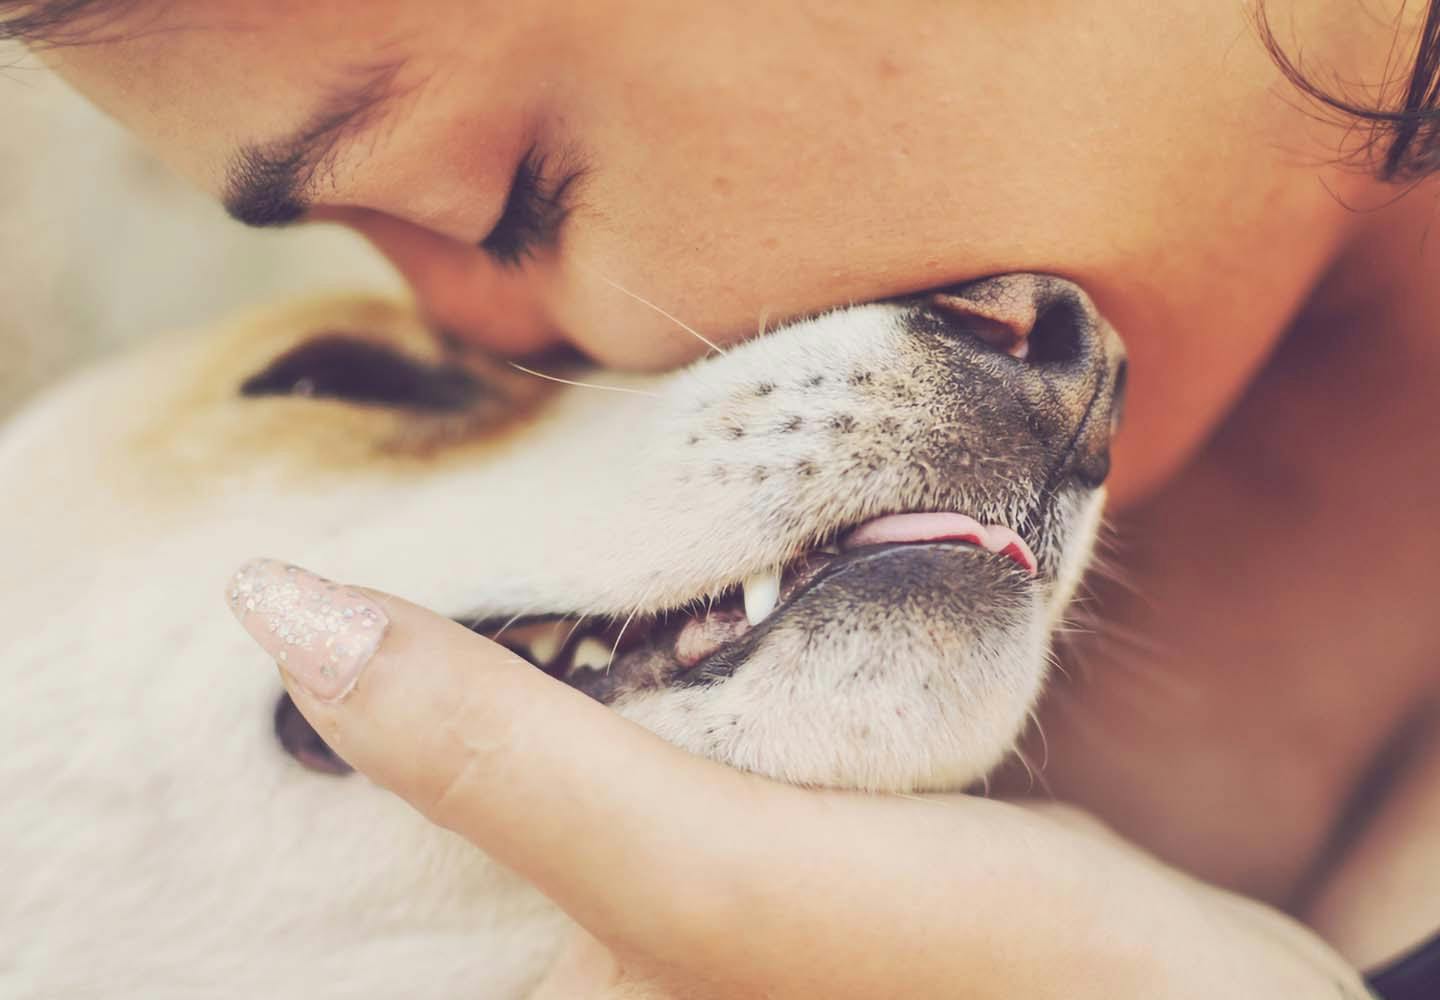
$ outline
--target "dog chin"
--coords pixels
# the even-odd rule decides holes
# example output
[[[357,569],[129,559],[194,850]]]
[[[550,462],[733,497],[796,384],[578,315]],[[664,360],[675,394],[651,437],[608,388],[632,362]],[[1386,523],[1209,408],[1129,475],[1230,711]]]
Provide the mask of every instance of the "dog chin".
[[[828,545],[799,557],[782,570],[665,612],[618,619],[552,616],[502,623],[493,634],[532,663],[685,749],[738,768],[797,784],[880,791],[960,789],[982,778],[1011,749],[1045,680],[1049,636],[1068,603],[1095,541],[1103,495],[1058,494],[1036,531],[1043,544],[1039,558],[1015,535],[961,518],[982,536],[896,541],[897,523],[947,523],[943,514],[884,518],[880,531],[863,528],[849,533],[862,544]]]
[[[958,542],[869,548],[798,594],[762,624],[677,680],[620,694],[612,703],[621,713],[681,747],[741,769],[802,785],[896,792],[965,788],[983,778],[1013,747],[1042,688],[1049,667],[1049,634],[1078,580],[1067,578],[1041,579],[992,554]],[[1065,564],[1083,565],[1096,537],[1099,498],[1082,505],[1067,533]]]

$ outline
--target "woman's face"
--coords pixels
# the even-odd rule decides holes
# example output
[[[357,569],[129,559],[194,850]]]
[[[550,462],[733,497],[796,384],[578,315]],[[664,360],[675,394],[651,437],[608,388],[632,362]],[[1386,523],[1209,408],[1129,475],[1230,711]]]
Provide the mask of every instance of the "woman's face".
[[[1098,0],[1069,4],[972,0],[687,4],[634,0],[572,2],[185,0],[151,7],[142,0],[99,27],[101,43],[53,50],[47,58],[78,87],[141,135],[160,155],[253,224],[334,219],[359,229],[395,261],[436,323],[505,351],[525,352],[565,339],[610,365],[672,365],[705,349],[665,312],[717,342],[735,341],[795,315],[1016,269],[1057,272],[1085,284],[1132,345],[1130,429],[1116,462],[1123,488],[1137,487],[1167,472],[1210,426],[1336,251],[1352,218],[1333,192],[1352,193],[1363,181],[1328,168],[1335,140],[1297,109],[1237,3]],[[1383,24],[1342,25],[1323,2],[1300,25],[1310,58],[1327,58],[1334,38],[1337,69],[1365,70],[1342,54],[1371,36],[1382,51],[1391,34]],[[1289,5],[1278,4],[1272,19],[1289,24]]]

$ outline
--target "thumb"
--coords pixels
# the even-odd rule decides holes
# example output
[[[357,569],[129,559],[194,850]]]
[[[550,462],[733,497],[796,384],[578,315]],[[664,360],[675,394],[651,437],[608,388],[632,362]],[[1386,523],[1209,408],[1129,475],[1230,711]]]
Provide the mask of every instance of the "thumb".
[[[259,559],[245,565],[230,582],[228,600],[241,624],[278,663],[291,696],[308,721],[343,759],[435,822],[457,832],[537,886],[606,944],[623,951],[668,955],[713,946],[714,926],[731,915],[712,912],[696,900],[728,901],[754,862],[736,843],[764,843],[763,836],[737,836],[737,818],[784,819],[775,807],[796,792],[682,752],[456,622],[394,597],[336,584],[285,563]]]

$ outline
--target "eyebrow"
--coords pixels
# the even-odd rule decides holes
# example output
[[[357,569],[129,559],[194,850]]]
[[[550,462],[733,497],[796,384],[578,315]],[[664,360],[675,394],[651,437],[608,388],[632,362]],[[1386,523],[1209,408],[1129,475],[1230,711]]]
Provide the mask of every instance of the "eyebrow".
[[[293,132],[277,139],[240,146],[228,160],[224,173],[222,202],[228,215],[250,227],[279,227],[298,221],[309,208],[320,182],[326,178],[342,142],[374,126],[392,107],[402,92],[395,82],[405,60],[354,68],[346,75],[357,79],[329,95]]]

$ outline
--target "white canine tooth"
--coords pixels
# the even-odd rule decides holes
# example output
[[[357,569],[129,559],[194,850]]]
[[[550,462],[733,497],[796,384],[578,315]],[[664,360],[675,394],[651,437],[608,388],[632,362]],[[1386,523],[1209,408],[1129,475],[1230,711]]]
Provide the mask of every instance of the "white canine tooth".
[[[611,658],[611,648],[595,637],[586,637],[579,642],[575,651],[571,668],[572,672],[584,670],[604,671],[609,665]]]
[[[560,649],[560,636],[557,629],[550,630],[538,633],[528,644],[534,661],[541,665],[547,665],[553,661]]]
[[[777,604],[781,585],[781,573],[776,569],[746,579],[743,583],[743,598],[746,617],[751,626],[757,625],[767,617]]]

